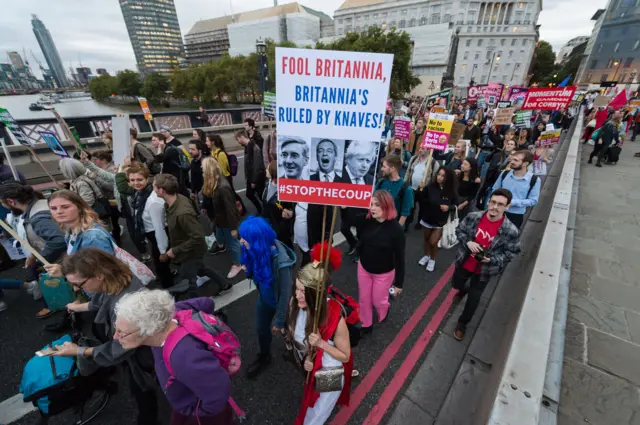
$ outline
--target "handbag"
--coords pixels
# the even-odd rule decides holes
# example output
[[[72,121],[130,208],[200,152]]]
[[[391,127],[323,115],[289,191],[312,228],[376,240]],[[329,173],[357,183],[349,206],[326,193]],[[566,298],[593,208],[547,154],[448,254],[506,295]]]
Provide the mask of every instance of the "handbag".
[[[344,366],[338,366],[336,367],[328,367],[317,370],[315,374],[315,390],[319,393],[341,391],[343,386]]]
[[[458,242],[457,237],[455,231],[459,223],[459,220],[457,206],[455,209],[453,216],[453,220],[450,213],[447,223],[443,226],[442,235],[440,242],[440,246],[445,249],[449,249],[455,246]]]

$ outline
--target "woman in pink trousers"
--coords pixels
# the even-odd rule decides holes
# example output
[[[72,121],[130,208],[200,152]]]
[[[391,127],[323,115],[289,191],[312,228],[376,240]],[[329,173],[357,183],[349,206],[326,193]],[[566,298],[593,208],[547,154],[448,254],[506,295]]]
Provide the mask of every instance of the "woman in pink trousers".
[[[402,227],[396,219],[397,213],[392,196],[386,190],[377,190],[373,195],[370,210],[362,230],[357,250],[359,256],[358,273],[360,317],[362,324],[362,334],[371,333],[373,322],[373,309],[377,312],[378,323],[385,322],[389,312],[389,296],[398,296],[402,291],[405,269],[405,236]]]

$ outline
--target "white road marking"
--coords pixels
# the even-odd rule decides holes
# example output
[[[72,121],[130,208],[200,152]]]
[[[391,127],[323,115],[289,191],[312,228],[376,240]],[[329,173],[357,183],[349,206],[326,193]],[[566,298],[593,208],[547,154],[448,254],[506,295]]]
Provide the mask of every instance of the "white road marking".
[[[236,190],[236,193],[241,193],[246,191],[246,188],[242,188],[244,189]]]
[[[6,425],[18,420],[37,409],[32,403],[27,403],[23,402],[23,395],[19,393],[0,403],[0,423]]]

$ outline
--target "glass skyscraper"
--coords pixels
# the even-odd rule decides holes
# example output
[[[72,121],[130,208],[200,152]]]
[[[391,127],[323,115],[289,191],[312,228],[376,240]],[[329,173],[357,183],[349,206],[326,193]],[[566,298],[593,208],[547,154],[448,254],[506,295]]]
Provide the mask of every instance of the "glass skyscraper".
[[[64,68],[55,44],[49,31],[42,22],[36,15],[32,15],[32,28],[53,77],[58,87],[68,87],[69,85]]]
[[[169,76],[179,64],[179,58],[184,57],[184,48],[179,24],[173,0],[119,0],[125,22],[136,59],[139,71],[143,74],[147,74],[151,72],[157,72]]]

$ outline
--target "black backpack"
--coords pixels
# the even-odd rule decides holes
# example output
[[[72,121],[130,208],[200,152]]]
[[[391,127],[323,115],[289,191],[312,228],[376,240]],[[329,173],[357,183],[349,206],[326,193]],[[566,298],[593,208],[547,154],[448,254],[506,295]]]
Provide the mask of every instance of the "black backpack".
[[[531,179],[530,181],[529,188],[527,192],[527,198],[535,185],[537,181],[538,177],[538,176],[534,174]],[[501,188],[503,183],[506,176],[511,170],[504,170],[501,174],[499,178],[501,182]]]
[[[402,208],[403,203],[406,192],[409,186],[410,185],[408,181],[404,181],[404,183],[398,194],[398,197],[400,209]],[[385,179],[381,177],[376,183],[374,187],[374,190],[378,190],[381,184]],[[398,216],[400,213],[400,211],[398,211]]]

